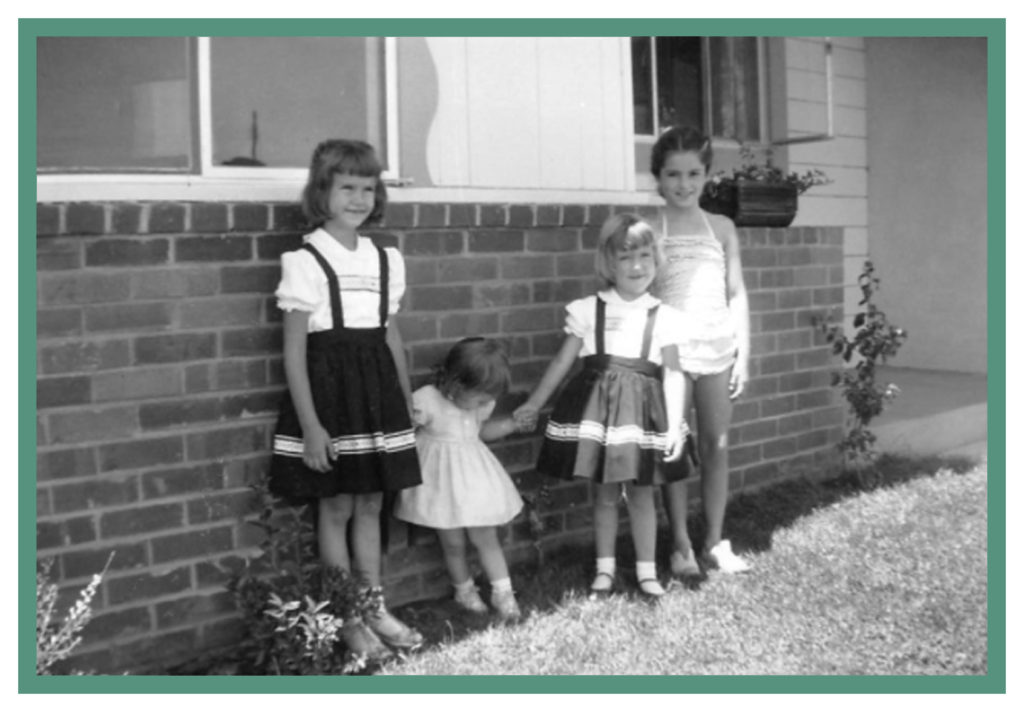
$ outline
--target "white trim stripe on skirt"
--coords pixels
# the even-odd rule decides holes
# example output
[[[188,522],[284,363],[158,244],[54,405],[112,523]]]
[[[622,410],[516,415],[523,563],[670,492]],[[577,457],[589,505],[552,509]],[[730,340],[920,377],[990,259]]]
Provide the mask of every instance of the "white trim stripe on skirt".
[[[339,455],[368,454],[383,452],[398,452],[415,447],[415,432],[412,428],[394,433],[385,434],[380,432],[363,435],[354,435],[332,438],[331,442],[334,453]],[[304,450],[303,439],[278,434],[274,436],[273,450],[275,454],[290,457],[302,457]]]
[[[573,423],[565,424],[548,421],[544,436],[556,441],[570,442],[584,440],[594,441],[604,446],[636,445],[642,449],[664,450],[667,445],[667,434],[643,430],[639,425],[628,425],[607,427],[596,421],[584,420],[578,424]]]

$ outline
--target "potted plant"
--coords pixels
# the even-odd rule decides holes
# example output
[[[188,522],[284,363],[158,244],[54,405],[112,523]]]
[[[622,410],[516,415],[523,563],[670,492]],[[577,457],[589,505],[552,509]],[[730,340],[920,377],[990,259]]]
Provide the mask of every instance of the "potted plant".
[[[832,183],[821,170],[815,169],[801,173],[784,171],[772,163],[771,151],[767,151],[764,162],[759,162],[750,146],[741,145],[740,152],[742,163],[730,173],[719,171],[708,180],[701,198],[701,207],[709,212],[726,215],[732,219],[737,226],[759,226],[782,227],[790,225],[795,217],[797,209],[797,197],[813,186]]]

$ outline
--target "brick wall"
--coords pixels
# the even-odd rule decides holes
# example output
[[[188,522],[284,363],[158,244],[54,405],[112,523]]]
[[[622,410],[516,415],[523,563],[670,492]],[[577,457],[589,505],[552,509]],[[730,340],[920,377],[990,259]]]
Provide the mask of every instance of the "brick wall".
[[[271,295],[279,277],[279,254],[299,246],[304,227],[296,205],[222,204],[69,203],[37,205],[37,545],[39,556],[55,558],[53,576],[70,596],[115,553],[75,666],[110,673],[168,664],[235,640],[239,626],[224,586],[231,568],[256,540],[242,519],[253,506],[246,484],[264,474],[277,405],[283,391],[280,318]],[[608,206],[391,204],[386,226],[372,233],[385,244],[398,245],[406,258],[409,287],[399,320],[416,386],[453,340],[471,333],[506,338],[514,365],[515,390],[520,396],[538,379],[560,344],[563,304],[594,289],[592,251],[598,228],[611,211]],[[743,229],[740,234],[752,313],[752,379],[735,412],[730,455],[734,490],[829,466],[842,429],[842,409],[828,385],[829,351],[811,331],[809,317],[842,304],[842,229]],[[385,574],[392,603],[443,594],[448,586],[433,534],[395,522]],[[554,484],[541,512],[548,531],[544,547],[590,538],[589,501],[584,485]],[[541,479],[530,470],[540,443],[533,436],[508,439],[494,449],[524,490],[536,489]],[[517,520],[506,531],[507,547],[514,561],[530,557],[532,542],[525,522]]]

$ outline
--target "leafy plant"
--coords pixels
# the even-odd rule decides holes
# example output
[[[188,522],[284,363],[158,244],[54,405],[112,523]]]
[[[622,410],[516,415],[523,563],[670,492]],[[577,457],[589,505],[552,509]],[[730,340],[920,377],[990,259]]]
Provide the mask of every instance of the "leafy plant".
[[[543,538],[546,532],[546,527],[541,515],[541,507],[550,500],[550,491],[547,484],[542,484],[535,489],[521,492],[521,497],[524,503],[524,509],[527,519],[532,546],[536,554],[537,566],[543,566],[544,562]]]
[[[367,665],[367,659],[344,649],[340,634],[345,623],[378,609],[382,602],[379,590],[368,589],[347,572],[321,563],[316,556],[316,538],[308,506],[295,507],[285,506],[262,483],[252,486],[259,503],[259,515],[250,523],[263,532],[258,554],[248,559],[228,583],[243,621],[245,636],[235,651],[234,666],[238,674],[300,675],[313,674],[343,674],[357,672]]]
[[[857,472],[874,463],[877,454],[873,446],[877,438],[868,426],[898,394],[899,390],[895,383],[878,383],[876,366],[895,356],[908,336],[907,331],[890,323],[885,313],[872,301],[880,286],[873,263],[867,260],[857,281],[863,296],[859,303],[862,309],[855,314],[852,324],[855,330],[852,336],[847,336],[831,316],[814,320],[815,325],[832,345],[833,353],[841,357],[846,364],[853,364],[832,373],[832,386],[838,387],[849,405],[848,432],[838,446],[848,465],[852,465]]]
[[[55,664],[67,658],[82,640],[81,632],[92,617],[91,602],[113,557],[112,553],[102,572],[93,576],[89,584],[81,590],[75,602],[61,620],[56,611],[58,592],[57,585],[48,579],[54,559],[46,559],[40,563],[36,578],[37,614],[36,639],[36,675],[50,675]]]
[[[757,182],[770,183],[786,183],[795,187],[798,195],[815,186],[828,184],[832,182],[822,170],[812,169],[802,173],[794,171],[787,172],[774,164],[771,149],[766,150],[764,160],[760,161],[751,147],[746,145],[740,145],[741,166],[733,168],[731,172],[719,171],[712,175],[705,186],[705,192],[709,198],[717,198],[723,188],[734,185],[740,179]]]

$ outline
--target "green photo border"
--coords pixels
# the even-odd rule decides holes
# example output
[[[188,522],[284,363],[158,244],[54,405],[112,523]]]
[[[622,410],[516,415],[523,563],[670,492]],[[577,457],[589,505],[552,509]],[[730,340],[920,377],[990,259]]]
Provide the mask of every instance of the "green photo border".
[[[773,693],[1006,693],[1006,402],[1005,267],[1006,245],[1006,19],[860,19],[431,19],[19,19],[19,233],[18,290],[19,308],[18,551],[19,693]],[[36,223],[35,196],[36,131],[35,40],[41,36],[177,36],[342,35],[365,36],[638,36],[679,35],[986,37],[988,48],[988,420],[988,674],[984,676],[728,676],[682,677],[622,676],[524,676],[382,677],[325,677],[321,678],[126,676],[36,676],[33,621],[36,554],[35,509],[36,429],[33,422],[36,403],[36,309]]]

